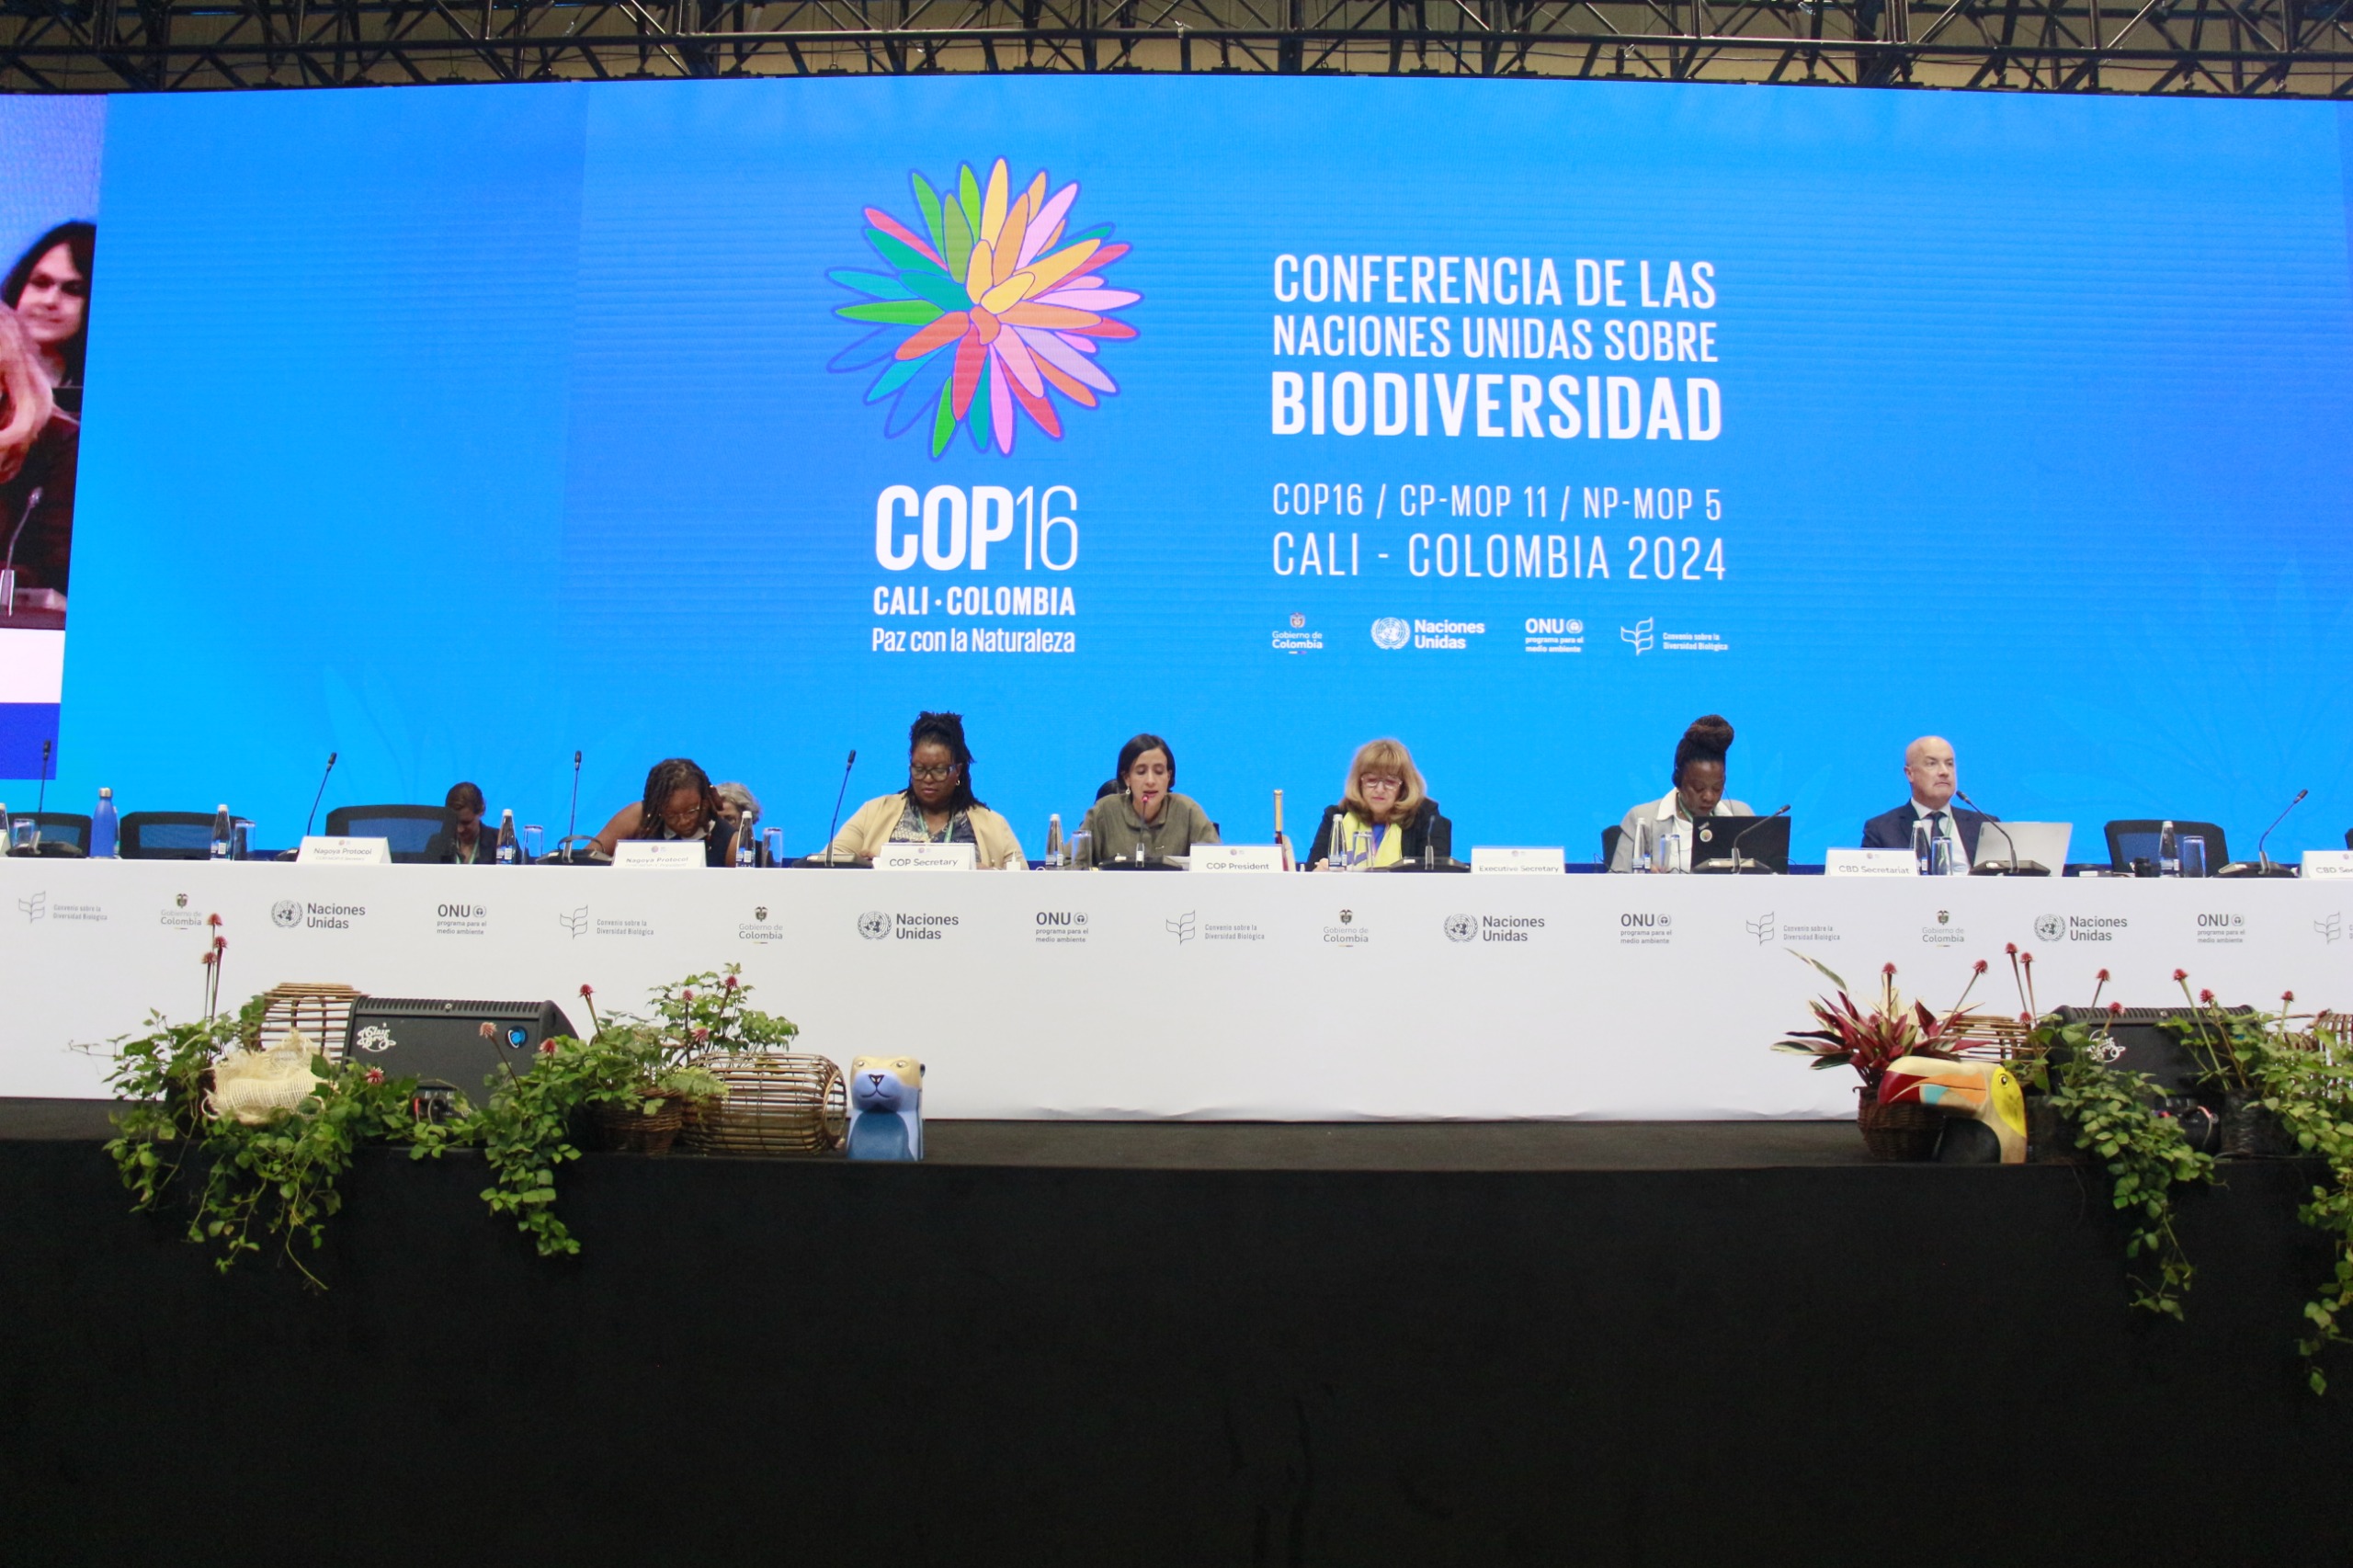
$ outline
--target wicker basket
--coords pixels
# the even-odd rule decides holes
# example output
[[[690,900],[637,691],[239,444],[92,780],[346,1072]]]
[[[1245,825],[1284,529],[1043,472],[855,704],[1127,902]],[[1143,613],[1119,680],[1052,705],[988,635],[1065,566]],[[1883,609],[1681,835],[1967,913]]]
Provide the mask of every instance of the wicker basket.
[[[2222,1120],[2221,1153],[2227,1159],[2280,1159],[2296,1157],[2302,1151],[2279,1114],[2262,1106],[2260,1095],[2246,1091],[2233,1091],[2225,1096]]]
[[[1941,1129],[1941,1115],[1930,1108],[1912,1102],[1883,1106],[1877,1102],[1875,1085],[1859,1088],[1858,1120],[1867,1149],[1874,1158],[1892,1161],[1925,1161],[1934,1158]]]
[[[709,1072],[728,1086],[725,1100],[700,1108],[688,1119],[684,1146],[691,1153],[719,1155],[769,1155],[835,1151],[846,1142],[847,1113],[846,1082],[837,1065],[821,1056],[753,1051],[703,1052],[687,1064]]]
[[[341,983],[286,983],[266,992],[267,1004],[255,1049],[266,1051],[281,1042],[290,1033],[299,1029],[332,1062],[342,1062],[352,1007],[365,994]]]
[[[662,1110],[650,1115],[643,1113],[636,1102],[624,1106],[597,1105],[589,1112],[600,1146],[608,1152],[627,1152],[658,1155],[668,1153],[685,1120],[685,1102],[674,1098],[665,1100]]]

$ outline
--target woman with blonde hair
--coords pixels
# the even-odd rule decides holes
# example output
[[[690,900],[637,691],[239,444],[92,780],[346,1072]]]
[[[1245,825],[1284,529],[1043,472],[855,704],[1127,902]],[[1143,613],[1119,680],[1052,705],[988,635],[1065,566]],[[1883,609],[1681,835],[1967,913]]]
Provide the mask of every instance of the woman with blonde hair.
[[[1440,860],[1450,858],[1450,825],[1432,799],[1405,745],[1394,739],[1370,741],[1358,751],[1350,766],[1341,802],[1326,807],[1308,858],[1310,869],[1363,870],[1419,862],[1427,852]]]

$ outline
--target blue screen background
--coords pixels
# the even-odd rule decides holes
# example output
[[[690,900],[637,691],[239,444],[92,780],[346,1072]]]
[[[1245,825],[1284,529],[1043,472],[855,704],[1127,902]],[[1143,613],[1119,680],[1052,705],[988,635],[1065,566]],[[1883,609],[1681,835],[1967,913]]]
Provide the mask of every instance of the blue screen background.
[[[2314,791],[2271,848],[2336,846],[2353,817],[2342,375],[2352,342],[2344,112],[2334,106],[1591,84],[957,78],[142,96],[110,103],[59,775],[50,798],[77,811],[107,783],[127,809],[239,809],[271,846],[293,842],[327,752],[342,756],[327,801],[435,801],[459,777],[557,834],[578,747],[585,828],[636,797],[650,762],[677,753],[752,785],[798,852],[823,834],[847,749],[860,752],[850,803],[899,783],[906,722],[923,707],[966,713],[979,790],[1036,850],[1050,810],[1074,821],[1134,731],[1171,737],[1184,790],[1237,841],[1266,839],[1277,786],[1300,835],[1370,736],[1406,740],[1466,845],[1557,842],[1584,860],[1630,804],[1663,794],[1675,740],[1703,711],[1735,722],[1730,792],[1763,811],[1790,801],[1804,859],[1903,801],[1902,748],[1924,731],[1955,741],[1965,790],[2006,817],[2074,821],[2080,859],[2111,816],[2218,820],[2240,854],[2297,787]],[[1718,364],[1659,368],[1721,383],[1724,433],[1711,443],[1271,434],[1272,371],[1485,369],[1480,361],[1299,361],[1271,354],[1277,255],[1370,253],[1628,259],[1711,261],[1722,299],[1711,311],[1537,310],[1542,316],[1703,315],[1717,322]],[[1102,348],[1120,392],[1005,456],[889,438],[858,376],[825,368],[857,336],[829,268],[876,269],[861,211],[915,221],[910,170],[938,183],[998,159],[1081,185],[1073,227],[1114,224],[1135,339]],[[885,571],[875,560],[875,497],[892,483],[1072,487],[1084,544],[1069,573]],[[1075,617],[964,621],[1073,631],[1071,654],[881,653],[873,613],[876,585],[1045,582],[1074,590]],[[1609,579],[1413,577],[1404,541],[1415,527],[1604,536]],[[1364,485],[1360,576],[1278,575],[1274,486],[1317,480]],[[1659,527],[1558,516],[1564,486],[1718,490],[1724,517]],[[1401,519],[1397,486],[1548,488],[1549,519]],[[1722,539],[1722,580],[1629,581],[1631,535]],[[1384,616],[1484,623],[1464,650],[1381,649],[1368,632]],[[1717,635],[1725,653],[1636,653],[1621,627]],[[1528,618],[1581,619],[1583,653],[1524,653]],[[1577,375],[1652,371],[1598,362],[1494,367]],[[1295,615],[1323,649],[1277,652]]]

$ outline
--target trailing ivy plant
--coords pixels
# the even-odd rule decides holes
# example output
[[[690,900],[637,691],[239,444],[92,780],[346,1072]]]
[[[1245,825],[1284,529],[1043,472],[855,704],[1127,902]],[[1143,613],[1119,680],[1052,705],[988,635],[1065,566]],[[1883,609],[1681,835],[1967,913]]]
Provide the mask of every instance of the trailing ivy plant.
[[[342,1209],[341,1184],[361,1142],[404,1141],[414,1126],[409,1102],[415,1085],[357,1064],[336,1066],[313,1057],[314,1085],[299,1106],[257,1127],[206,1111],[211,1069],[225,1053],[256,1047],[267,998],[255,997],[234,1016],[216,1014],[200,1022],[175,1025],[153,1014],[147,1034],[117,1040],[109,1083],[127,1105],[116,1117],[117,1135],[105,1145],[139,1211],[158,1210],[176,1187],[186,1189],[192,1210],[186,1239],[219,1249],[216,1265],[223,1273],[269,1242],[314,1287],[324,1288],[300,1254],[324,1245],[326,1221]]]
[[[597,1017],[591,986],[580,987],[593,1027],[590,1038],[556,1037],[543,1042],[532,1071],[493,1083],[485,1102],[424,1137],[416,1153],[420,1157],[458,1142],[480,1143],[494,1177],[481,1196],[494,1214],[512,1218],[543,1257],[578,1254],[581,1244],[555,1211],[558,1170],[582,1155],[574,1138],[581,1119],[599,1108],[658,1116],[672,1101],[709,1104],[725,1096],[724,1084],[687,1059],[704,1049],[732,1050],[791,1038],[795,1025],[747,1008],[736,965],[690,976],[656,989],[654,1019]]]
[[[2120,1070],[2104,1060],[2108,1026],[2083,1022],[2061,1025],[2054,1017],[2039,1023],[2029,1037],[2029,1050],[2038,1053],[2024,1068],[2029,1080],[2048,1094],[2051,1109],[2072,1129],[2076,1146],[2089,1153],[2108,1176],[2111,1204],[2127,1224],[2126,1257],[2146,1262],[2131,1276],[2138,1309],[2178,1319],[2195,1272],[2182,1248],[2174,1223],[2175,1188],[2211,1181],[2215,1165],[2211,1156],[2191,1148],[2177,1119],[2154,1114],[2155,1084],[2145,1074]]]
[[[2332,1274],[2302,1310],[2310,1331],[2297,1341],[2313,1391],[2325,1394],[2328,1381],[2320,1358],[2330,1346],[2348,1341],[2345,1322],[2353,1312],[2353,1066],[2345,1060],[2353,1044],[2353,1019],[2331,1014],[2295,1016],[2293,992],[2283,993],[2277,1013],[2228,1012],[2220,1006],[2210,989],[2197,993],[2194,1012],[2177,1027],[2187,1044],[2207,1062],[2211,1078],[2252,1098],[2256,1107],[2278,1117],[2299,1150],[2325,1165],[2325,1179],[2312,1187],[2298,1214],[2304,1224],[2329,1235],[2333,1252]],[[2187,975],[2177,971],[2175,977],[2188,994]]]

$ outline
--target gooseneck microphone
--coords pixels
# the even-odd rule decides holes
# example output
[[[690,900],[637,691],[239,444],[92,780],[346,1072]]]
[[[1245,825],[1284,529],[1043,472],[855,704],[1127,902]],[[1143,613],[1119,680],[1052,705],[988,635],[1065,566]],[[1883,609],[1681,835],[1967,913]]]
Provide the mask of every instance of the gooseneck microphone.
[[[338,753],[331,751],[309,815],[306,819],[303,836],[310,836],[326,785],[337,760]]]
[[[1733,838],[1730,854],[1733,874],[1739,874],[1745,869],[1740,846],[1747,835],[1765,823],[1785,816],[1791,809],[1792,803],[1787,803],[1763,817],[1757,818],[1740,830]]]
[[[575,749],[574,760],[574,777],[572,781],[570,807],[568,812],[566,833],[562,846],[565,863],[570,863],[576,825],[577,795],[583,757],[582,750]]]
[[[2290,802],[2267,829],[2258,841],[2258,875],[2268,876],[2274,874],[2273,863],[2268,860],[2267,849],[2268,836],[2284,822],[2286,818],[2309,794],[2309,789],[2301,789]]]
[[[857,753],[853,747],[848,753],[844,774],[837,794],[837,799],[824,840],[822,863],[829,867],[835,863],[833,853],[834,839],[851,772],[854,768]]]
[[[51,768],[53,743],[51,739],[44,738],[41,744],[41,754],[40,785],[37,796],[36,816],[40,815],[45,809],[45,790]]]
[[[1953,796],[2000,832],[2009,850],[2008,866],[2014,871],[2022,870],[2014,842],[1998,817],[1984,810],[1956,787]],[[1972,865],[1972,872],[1978,869]]]

